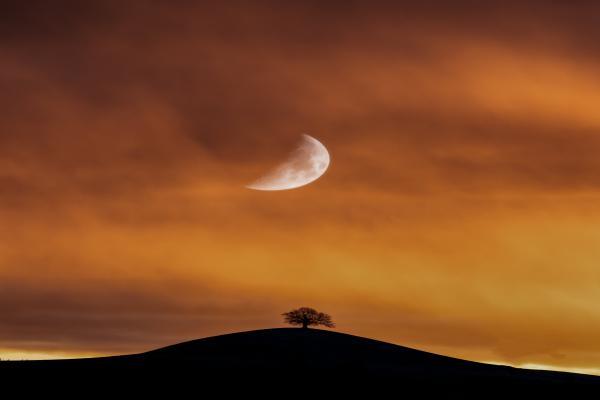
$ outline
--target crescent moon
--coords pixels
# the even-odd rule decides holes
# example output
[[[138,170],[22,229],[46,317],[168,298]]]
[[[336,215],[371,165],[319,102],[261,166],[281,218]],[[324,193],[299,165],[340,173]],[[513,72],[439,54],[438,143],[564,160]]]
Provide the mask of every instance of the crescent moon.
[[[255,190],[269,191],[288,190],[304,186],[316,180],[324,174],[330,163],[330,157],[329,153],[324,145],[316,139],[306,134],[303,134],[301,143],[292,153],[287,160],[246,187]]]

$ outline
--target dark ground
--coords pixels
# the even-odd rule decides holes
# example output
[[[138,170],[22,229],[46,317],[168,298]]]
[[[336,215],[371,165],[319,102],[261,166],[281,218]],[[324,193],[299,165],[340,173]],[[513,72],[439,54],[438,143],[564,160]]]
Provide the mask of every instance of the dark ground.
[[[325,330],[292,328],[280,328],[236,333],[190,341],[139,354],[110,357],[69,360],[35,361],[0,361],[0,380],[6,387],[14,384],[27,389],[51,388],[68,390],[80,385],[95,391],[128,390],[138,394],[179,391],[200,394],[209,389],[217,389],[222,394],[241,390],[247,393],[268,392],[275,390],[311,396],[321,393],[375,392],[392,388],[398,396],[417,390],[422,393],[434,391],[447,393],[462,390],[486,398],[495,393],[534,389],[537,393],[582,390],[595,392],[600,389],[600,377],[558,372],[530,370],[472,362],[438,355],[374,340]]]

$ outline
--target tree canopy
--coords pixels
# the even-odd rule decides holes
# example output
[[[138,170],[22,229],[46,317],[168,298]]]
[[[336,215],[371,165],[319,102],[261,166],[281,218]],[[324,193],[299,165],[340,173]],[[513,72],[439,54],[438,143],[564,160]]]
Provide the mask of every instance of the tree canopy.
[[[331,316],[327,314],[308,307],[302,307],[282,314],[285,322],[291,325],[295,325],[302,326],[302,328],[307,328],[310,326],[316,326],[320,325],[331,328],[336,327],[332,320]]]

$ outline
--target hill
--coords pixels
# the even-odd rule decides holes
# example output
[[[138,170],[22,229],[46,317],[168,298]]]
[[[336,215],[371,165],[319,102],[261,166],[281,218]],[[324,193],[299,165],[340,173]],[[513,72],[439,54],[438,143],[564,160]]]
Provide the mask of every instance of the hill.
[[[210,384],[223,379],[233,382],[269,380],[273,382],[287,380],[346,382],[350,385],[360,382],[384,382],[407,385],[435,385],[505,387],[509,385],[585,385],[600,386],[600,377],[569,373],[523,369],[473,362],[434,354],[379,341],[336,332],[316,329],[280,328],[236,333],[194,340],[138,354],[120,356],[69,360],[31,361],[13,361],[0,363],[0,373],[4,376],[36,378],[45,377],[98,378],[105,382],[146,380],[193,382],[197,384]]]

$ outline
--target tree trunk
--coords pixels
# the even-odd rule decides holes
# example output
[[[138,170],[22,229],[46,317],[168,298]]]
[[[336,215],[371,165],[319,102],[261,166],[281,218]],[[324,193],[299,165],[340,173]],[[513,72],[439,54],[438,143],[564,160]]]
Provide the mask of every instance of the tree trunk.
[[[307,321],[303,321],[302,326],[303,329],[307,329],[308,328],[308,324]]]

